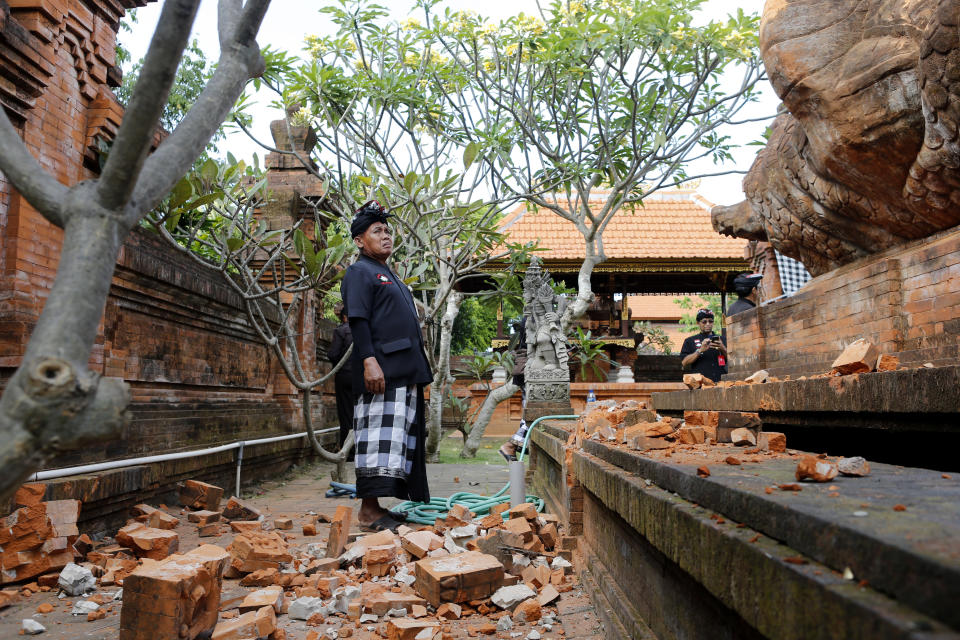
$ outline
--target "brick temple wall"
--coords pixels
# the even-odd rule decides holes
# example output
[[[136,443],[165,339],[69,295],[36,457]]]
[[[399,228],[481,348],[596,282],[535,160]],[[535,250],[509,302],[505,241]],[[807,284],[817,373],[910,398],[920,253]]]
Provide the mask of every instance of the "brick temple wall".
[[[902,365],[918,366],[930,361],[933,365],[956,364],[960,351],[960,229],[955,228],[851,263],[814,279],[792,297],[736,315],[728,319],[728,335],[731,357],[730,378],[743,377],[763,367],[776,376],[795,376],[828,372],[833,361],[846,345],[861,337],[875,343],[882,353],[899,354]]]
[[[137,228],[126,240],[114,276],[101,328],[88,366],[104,376],[124,378],[131,388],[130,420],[121,437],[102,446],[62,454],[49,462],[50,468],[193,448],[301,431],[300,399],[248,324],[239,299],[216,273],[171,250],[149,232]],[[98,170],[98,141],[113,139],[124,112],[111,91],[121,80],[115,58],[116,32],[124,11],[146,4],[148,0],[0,0],[0,103],[41,165],[65,185],[96,177]],[[18,366],[55,278],[62,238],[61,230],[46,221],[0,175],[0,388]],[[303,338],[301,348],[307,363],[319,362],[321,370],[333,324],[317,320],[310,304],[300,319]],[[315,425],[321,426],[334,417],[332,394],[314,404]],[[300,184],[294,170],[285,182]],[[297,194],[286,194],[286,200],[297,201]]]

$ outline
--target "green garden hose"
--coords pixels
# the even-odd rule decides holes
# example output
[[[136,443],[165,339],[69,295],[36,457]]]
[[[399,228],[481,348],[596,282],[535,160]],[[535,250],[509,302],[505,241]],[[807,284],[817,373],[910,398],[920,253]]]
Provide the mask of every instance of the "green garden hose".
[[[447,498],[433,498],[427,503],[407,501],[396,506],[391,510],[405,513],[407,521],[419,524],[432,525],[437,518],[445,518],[450,509],[456,504],[462,505],[478,516],[488,515],[492,507],[509,501],[508,493],[510,484],[509,482],[493,496],[485,496],[467,492],[458,492]],[[578,415],[548,415],[535,419],[528,428],[518,460],[522,461],[525,453],[530,436],[536,426],[543,420],[569,420],[578,419]],[[536,495],[526,494],[526,500],[535,505],[538,512],[542,512],[544,504],[543,500]]]

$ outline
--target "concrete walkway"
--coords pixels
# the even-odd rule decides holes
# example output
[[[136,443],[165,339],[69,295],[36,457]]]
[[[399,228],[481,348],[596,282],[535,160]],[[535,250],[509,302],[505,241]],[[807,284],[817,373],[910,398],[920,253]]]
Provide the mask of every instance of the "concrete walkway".
[[[353,532],[358,532],[356,514],[359,508],[359,500],[347,498],[327,498],[324,494],[329,487],[330,465],[319,464],[295,470],[285,477],[244,490],[244,500],[260,510],[268,521],[282,516],[294,519],[293,539],[289,542],[293,548],[326,539],[327,525],[319,525],[316,537],[303,537],[300,524],[308,511],[331,514],[341,505],[354,507]],[[40,637],[53,640],[118,639],[120,604],[106,605],[108,613],[104,619],[87,623],[86,616],[71,616],[69,612],[78,598],[57,599],[55,590],[22,597],[18,603],[0,611],[0,638],[17,637],[23,618],[32,617],[48,628]],[[534,630],[544,639],[601,640],[603,632],[588,598],[574,578],[571,589],[562,594],[556,605],[557,622],[549,632],[535,624],[519,624],[511,631],[497,632],[500,638],[525,638]],[[445,497],[461,490],[490,496],[499,491],[508,480],[508,467],[504,464],[428,464],[429,484],[433,497]],[[228,545],[235,534],[223,532],[220,536],[199,539],[194,525],[187,524],[185,514],[177,507],[167,506],[164,510],[182,520],[176,530],[180,536],[180,550],[185,551],[202,544]],[[286,616],[279,616],[289,640],[303,640],[311,630],[322,633],[326,627],[307,627],[305,622],[288,620]],[[489,620],[483,616],[476,615],[452,623],[451,634],[454,638],[470,637],[470,628]],[[221,602],[227,602],[252,590],[238,585],[238,580],[225,580]],[[379,637],[365,625],[352,631],[352,637],[362,639]],[[42,603],[53,604],[53,611],[45,614],[35,613]],[[117,591],[117,587],[103,587],[97,592],[108,595]],[[394,506],[399,500],[383,501],[386,506]],[[349,622],[344,626],[353,628],[355,623]]]

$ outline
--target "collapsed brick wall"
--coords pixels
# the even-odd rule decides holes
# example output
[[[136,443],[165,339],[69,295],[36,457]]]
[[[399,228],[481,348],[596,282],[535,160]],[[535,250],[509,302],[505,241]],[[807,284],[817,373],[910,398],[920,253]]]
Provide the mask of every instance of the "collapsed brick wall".
[[[845,346],[861,337],[875,344],[882,353],[899,354],[901,363],[907,365],[956,363],[960,349],[960,230],[950,230],[931,237],[853,262],[813,280],[793,297],[735,315],[728,320],[728,338],[730,346],[730,378],[741,378],[759,369],[767,369],[772,375],[808,375],[829,371],[832,362]]]

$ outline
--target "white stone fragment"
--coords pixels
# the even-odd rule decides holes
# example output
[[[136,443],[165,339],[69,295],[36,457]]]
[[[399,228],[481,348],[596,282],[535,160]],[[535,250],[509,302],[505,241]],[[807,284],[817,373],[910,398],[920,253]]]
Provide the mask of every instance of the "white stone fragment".
[[[337,589],[334,594],[336,597],[336,610],[346,615],[348,611],[349,606],[352,601],[360,597],[361,591],[360,587],[349,585]]]
[[[571,563],[561,556],[556,556],[550,566],[553,570],[570,568],[572,565]]]
[[[454,528],[450,530],[450,534],[454,539],[458,539],[476,537],[478,527],[474,524],[468,524],[463,526]]]
[[[100,605],[95,602],[87,600],[82,600],[75,603],[70,613],[75,616],[81,615],[85,616],[90,613],[100,608]]]
[[[71,596],[80,596],[89,591],[96,590],[96,579],[90,570],[74,563],[70,563],[61,571],[58,582],[58,586],[66,593]]]
[[[386,612],[385,617],[407,617],[407,608],[394,608],[396,609],[391,609]]]
[[[41,624],[32,618],[22,619],[22,624],[21,628],[24,635],[34,635],[42,633],[46,631],[46,628]]]
[[[292,619],[307,620],[313,615],[318,613],[325,617],[330,611],[330,607],[324,603],[321,598],[313,597],[303,597],[293,600],[290,604],[288,610],[288,616]]]
[[[535,630],[531,630],[526,637],[526,640],[540,640],[541,636],[541,634]]]
[[[529,566],[531,563],[530,559],[524,554],[514,553],[512,556],[512,561],[514,566],[525,567]]]
[[[524,584],[516,584],[502,587],[493,594],[491,599],[494,604],[502,609],[511,609],[521,602],[537,595],[531,588]]]
[[[510,631],[513,627],[513,622],[509,615],[505,615],[498,619],[496,629],[497,627],[497,631]]]
[[[374,622],[378,621],[379,617],[375,614],[365,613],[360,616],[359,620],[360,624],[368,622]]]

